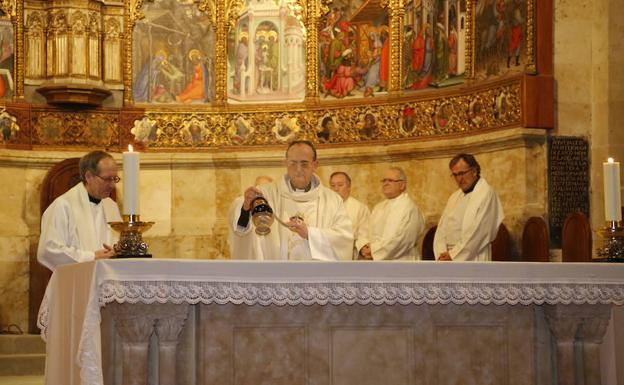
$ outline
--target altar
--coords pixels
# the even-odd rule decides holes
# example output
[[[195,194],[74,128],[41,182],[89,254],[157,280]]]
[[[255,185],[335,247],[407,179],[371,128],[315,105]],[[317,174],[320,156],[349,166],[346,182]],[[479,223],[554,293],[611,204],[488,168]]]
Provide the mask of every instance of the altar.
[[[104,260],[59,267],[53,275],[38,319],[47,343],[46,384],[395,384],[601,384],[601,364],[600,347],[611,318],[612,307],[624,305],[624,266],[620,264],[379,262],[286,262],[155,260]]]

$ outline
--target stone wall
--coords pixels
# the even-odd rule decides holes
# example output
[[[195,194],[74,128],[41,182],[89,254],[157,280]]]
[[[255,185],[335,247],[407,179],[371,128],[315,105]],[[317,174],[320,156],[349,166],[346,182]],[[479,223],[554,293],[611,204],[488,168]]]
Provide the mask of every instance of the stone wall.
[[[519,255],[518,246],[525,220],[532,215],[544,216],[547,209],[545,130],[513,128],[471,136],[458,136],[435,140],[384,145],[323,148],[319,150],[319,176],[326,185],[331,172],[339,170],[349,173],[353,180],[352,195],[372,207],[383,199],[380,181],[385,169],[390,166],[404,167],[408,177],[408,192],[423,211],[428,228],[436,224],[448,197],[457,187],[448,170],[449,159],[458,152],[470,152],[475,154],[482,167],[482,175],[499,193],[506,214],[505,223],[512,236],[514,254]],[[283,174],[284,147],[242,152],[142,153],[140,186],[141,220],[156,222],[144,236],[155,258],[229,258],[226,218],[232,201],[260,175],[269,175],[275,179]],[[65,158],[79,156],[84,153],[0,150],[0,176],[4,182],[2,189],[5,199],[1,202],[0,257],[0,325],[15,323],[25,329],[27,324],[29,259],[35,258],[40,224],[39,194],[46,171],[55,163]],[[122,182],[118,186],[118,198],[123,195],[123,173]],[[120,154],[113,154],[120,161]]]

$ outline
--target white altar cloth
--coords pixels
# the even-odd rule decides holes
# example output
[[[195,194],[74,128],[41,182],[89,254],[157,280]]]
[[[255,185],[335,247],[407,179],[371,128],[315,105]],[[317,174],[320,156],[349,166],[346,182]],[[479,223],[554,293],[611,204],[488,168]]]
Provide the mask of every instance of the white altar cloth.
[[[52,276],[40,310],[38,322],[47,343],[46,384],[99,385],[103,383],[100,332],[100,308],[108,303],[183,303],[267,305],[356,304],[495,304],[527,305],[536,304],[624,304],[624,264],[591,263],[435,262],[431,261],[355,262],[306,262],[136,259],[132,260],[102,260],[58,267]]]

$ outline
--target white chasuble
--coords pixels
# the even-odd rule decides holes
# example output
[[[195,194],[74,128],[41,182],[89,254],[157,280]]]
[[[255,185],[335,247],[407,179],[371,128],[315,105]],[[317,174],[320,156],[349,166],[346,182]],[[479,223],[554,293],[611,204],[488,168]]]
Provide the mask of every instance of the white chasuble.
[[[84,185],[80,183],[56,199],[45,211],[41,219],[41,234],[38,247],[37,258],[40,263],[52,270],[57,266],[69,263],[90,261],[95,258],[95,251],[102,249],[104,243],[111,246],[117,242],[118,234],[112,230],[108,222],[122,221],[117,204],[111,198],[105,198],[98,204],[91,203]]]
[[[450,196],[438,224],[434,240],[434,252],[436,260],[441,253],[448,251],[453,260],[464,261],[491,261],[491,242],[495,239],[498,229],[504,218],[504,211],[497,195],[485,179],[480,178],[471,193],[465,194],[460,188]]]
[[[342,200],[338,194],[321,185],[318,177],[314,175],[311,189],[306,192],[296,192],[291,188],[286,176],[272,183],[257,187],[262,191],[272,209],[275,216],[284,222],[288,222],[291,217],[297,216],[302,217],[308,228],[308,240],[304,239],[275,220],[271,226],[271,232],[267,235],[256,235],[251,218],[245,229],[238,226],[242,201],[237,206],[239,215],[232,215],[230,225],[234,233],[233,242],[237,244],[236,249],[251,251],[256,259],[273,260],[351,260],[353,241],[353,237],[350,220],[345,210]]]
[[[368,233],[368,238],[362,238],[357,241],[357,249],[361,250],[364,245],[369,244],[371,251],[374,260],[409,260],[420,259],[420,254],[417,249],[416,244],[424,229],[424,217],[417,206],[405,192],[393,199],[387,199],[377,204],[372,210],[369,222]]]
[[[350,196],[344,201],[345,208],[352,223],[352,227],[354,236],[354,248],[353,259],[357,259],[358,253],[357,247],[355,247],[355,242],[361,238],[367,238],[368,227],[368,223],[370,216],[370,212],[369,208],[358,200]]]

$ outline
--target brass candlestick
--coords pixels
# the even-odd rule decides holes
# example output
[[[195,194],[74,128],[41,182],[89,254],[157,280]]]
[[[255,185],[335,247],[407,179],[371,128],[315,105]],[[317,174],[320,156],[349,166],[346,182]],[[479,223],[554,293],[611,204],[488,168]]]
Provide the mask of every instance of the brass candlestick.
[[[142,233],[148,230],[155,222],[142,222],[139,215],[123,215],[123,222],[111,222],[109,223],[114,230],[120,232],[120,237],[119,242],[114,245],[114,249],[116,253],[116,258],[151,258],[151,254],[148,254],[148,245],[142,240]]]
[[[604,238],[604,243],[602,248],[598,248],[597,252],[598,256],[614,261],[620,262],[624,261],[624,229],[618,221],[608,221],[606,226],[601,232]]]

